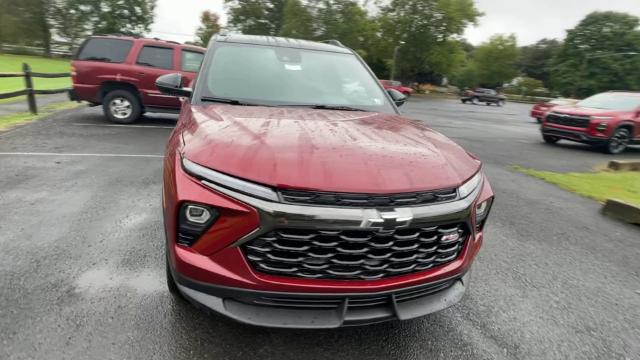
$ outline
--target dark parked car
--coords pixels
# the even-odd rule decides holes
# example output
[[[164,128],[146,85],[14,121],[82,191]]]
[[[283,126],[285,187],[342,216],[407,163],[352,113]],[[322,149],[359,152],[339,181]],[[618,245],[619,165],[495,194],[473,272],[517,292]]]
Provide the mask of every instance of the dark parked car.
[[[167,279],[170,291],[241,322],[265,326],[295,328],[329,328],[419,317],[446,308],[460,301],[468,285],[471,266],[483,242],[484,226],[494,197],[480,161],[445,136],[428,128],[424,123],[401,117],[396,106],[403,103],[406,97],[394,90],[385,91],[363,60],[354,51],[334,42],[330,44],[262,36],[220,35],[212,39],[194,89],[183,88],[180,74],[164,75],[156,83],[167,95],[180,95],[191,99],[185,102],[176,127],[168,142],[164,167],[163,203],[166,240]]]
[[[473,90],[464,90],[459,97],[463,104],[469,102],[475,104],[485,103],[487,105],[495,104],[499,106],[503,106],[506,102],[506,97],[502,95],[495,90],[489,89],[480,88]]]
[[[544,141],[548,143],[555,143],[562,139],[585,143],[598,147],[610,154],[617,154],[623,152],[629,144],[640,144],[640,92],[620,92],[616,91],[601,93],[590,97],[570,106],[557,106],[545,116],[541,129]]]
[[[543,119],[547,112],[558,106],[568,105],[572,105],[576,104],[579,100],[574,99],[562,98],[556,98],[558,99],[553,99],[546,102],[537,103],[532,107],[531,112],[531,117],[535,118],[538,123],[542,123]]]
[[[179,98],[160,93],[155,84],[156,79],[162,75],[177,72],[181,73],[184,85],[188,86],[195,78],[204,56],[205,49],[163,40],[116,36],[97,36],[87,39],[75,52],[71,67],[73,87],[69,97],[73,100],[84,100],[96,105],[102,104],[105,115],[111,121],[117,123],[133,123],[145,112],[177,112],[180,107]]]

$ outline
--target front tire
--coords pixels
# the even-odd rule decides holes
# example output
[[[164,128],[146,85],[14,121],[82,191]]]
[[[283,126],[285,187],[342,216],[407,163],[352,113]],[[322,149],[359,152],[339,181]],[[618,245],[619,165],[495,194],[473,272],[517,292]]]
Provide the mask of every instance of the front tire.
[[[128,90],[112,90],[103,98],[103,110],[106,117],[112,122],[120,124],[131,124],[138,120],[142,112],[142,107],[137,96]]]
[[[549,144],[553,144],[557,143],[560,139],[557,137],[549,135],[545,135],[543,134],[542,136],[545,143]]]
[[[625,151],[631,139],[631,134],[628,128],[618,128],[614,133],[605,146],[604,151],[609,154],[619,154]]]

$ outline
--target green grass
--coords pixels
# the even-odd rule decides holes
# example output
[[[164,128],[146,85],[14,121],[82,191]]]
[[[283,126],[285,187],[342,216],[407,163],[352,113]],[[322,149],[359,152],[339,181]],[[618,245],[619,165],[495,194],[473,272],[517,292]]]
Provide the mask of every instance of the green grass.
[[[603,171],[588,173],[558,173],[524,168],[516,165],[514,168],[519,171],[528,175],[541,179],[565,189],[586,197],[594,199],[602,203],[611,198],[621,200],[636,205],[640,205],[640,172],[627,172]]]
[[[0,54],[0,72],[22,72],[22,63],[27,62],[34,72],[53,73],[59,73],[70,72],[70,63],[68,59],[45,58],[44,57],[4,54]],[[64,88],[71,86],[71,78],[58,78],[50,79],[34,78],[34,88],[40,90]],[[24,78],[19,77],[17,78],[0,78],[0,93],[3,93],[25,89]],[[4,103],[18,101],[26,101],[24,97],[0,100],[0,103]]]
[[[77,107],[82,106],[82,104],[75,102],[63,102],[59,103],[50,104],[41,109],[39,114],[35,115],[27,112],[25,113],[17,113],[9,115],[4,116],[0,116],[0,131],[5,130],[14,126],[41,119],[55,112],[60,110],[69,109]]]

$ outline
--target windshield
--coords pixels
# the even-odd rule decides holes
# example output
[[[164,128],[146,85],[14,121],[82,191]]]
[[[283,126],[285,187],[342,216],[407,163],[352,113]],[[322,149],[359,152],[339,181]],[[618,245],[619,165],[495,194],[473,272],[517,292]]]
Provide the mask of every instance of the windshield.
[[[205,82],[199,85],[199,91],[195,99],[212,98],[221,98],[246,103],[276,106],[316,106],[320,105],[349,107],[378,112],[395,112],[377,81],[367,70],[355,55],[349,54],[290,48],[242,44],[217,44],[199,80]]]
[[[583,107],[611,110],[629,111],[640,107],[640,94],[636,95],[617,93],[602,93],[590,97],[578,103],[577,105]]]

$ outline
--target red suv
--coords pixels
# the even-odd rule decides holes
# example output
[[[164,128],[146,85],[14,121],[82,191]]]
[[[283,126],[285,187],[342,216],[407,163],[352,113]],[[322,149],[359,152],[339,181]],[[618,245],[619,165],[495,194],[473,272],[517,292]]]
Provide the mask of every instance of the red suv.
[[[403,103],[406,97],[394,90],[385,91],[359,55],[336,42],[320,43],[290,39],[237,35],[219,35],[212,40],[193,90],[181,87],[181,74],[161,76],[156,83],[166,94],[184,96],[180,117],[167,145],[164,169],[163,200],[168,285],[171,292],[244,323],[266,326],[296,328],[326,328],[374,323],[394,319],[410,319],[447,308],[460,300],[469,283],[471,265],[482,244],[484,226],[494,197],[479,160],[445,137],[420,123],[400,116],[396,106]]]
[[[629,144],[640,144],[640,92],[612,91],[595,95],[570,106],[557,106],[545,116],[541,129],[544,141],[548,143],[555,143],[562,139],[585,143],[599,147],[609,154],[617,154],[623,152]]]
[[[162,40],[114,36],[98,36],[87,39],[78,49],[71,64],[73,88],[70,93],[70,98],[75,101],[84,100],[96,105],[102,104],[104,112],[108,119],[117,123],[133,123],[145,112],[177,112],[181,103],[177,97],[161,94],[155,86],[156,79],[161,75],[178,72],[182,74],[184,85],[188,86],[195,78],[204,56],[205,49]]]
[[[410,96],[414,93],[414,89],[401,85],[403,84],[399,81],[391,80],[380,80],[380,83],[383,85],[384,89],[392,89],[396,90],[400,92],[406,96]]]

